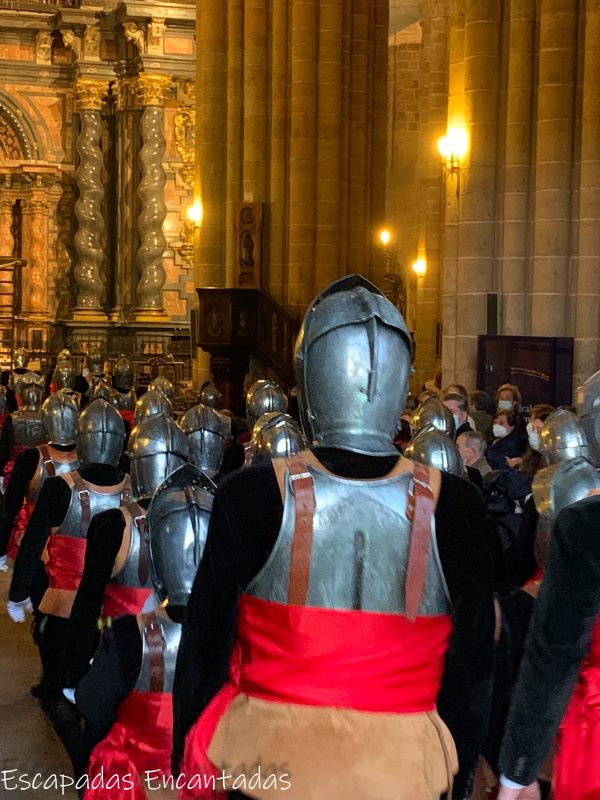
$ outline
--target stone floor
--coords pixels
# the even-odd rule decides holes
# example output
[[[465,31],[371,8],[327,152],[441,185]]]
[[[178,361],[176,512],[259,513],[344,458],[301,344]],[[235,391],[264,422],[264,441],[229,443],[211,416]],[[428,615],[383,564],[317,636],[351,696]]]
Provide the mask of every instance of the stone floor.
[[[60,775],[65,775],[67,784],[72,775],[70,763],[55,733],[29,691],[30,686],[39,679],[39,661],[37,650],[32,641],[28,624],[20,625],[13,624],[6,612],[6,599],[11,573],[0,573],[0,800],[10,800],[18,797],[36,800],[76,800],[77,793],[67,786],[62,793],[60,788],[32,789],[21,786],[21,791],[11,789],[15,784],[15,779],[28,775],[31,781],[36,773],[40,773],[46,781],[60,780]]]

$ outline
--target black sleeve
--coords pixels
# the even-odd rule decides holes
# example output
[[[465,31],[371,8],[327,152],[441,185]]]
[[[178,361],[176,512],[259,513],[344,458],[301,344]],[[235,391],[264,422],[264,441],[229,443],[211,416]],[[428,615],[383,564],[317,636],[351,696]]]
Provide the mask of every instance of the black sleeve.
[[[178,773],[187,733],[206,706],[227,681],[229,664],[236,635],[238,601],[240,593],[264,564],[278,533],[283,508],[273,467],[269,464],[233,473],[222,481],[215,496],[206,545],[184,618],[173,692],[174,716],[174,739],[173,762],[174,774]]]
[[[40,459],[40,453],[36,447],[25,451],[18,456],[15,462],[4,497],[4,501],[0,515],[0,556],[5,555],[15,519],[23,505],[30,481],[34,478]]]
[[[527,785],[535,780],[540,766],[549,751],[573,691],[582,661],[588,652],[600,609],[600,497],[593,497],[566,508],[559,515],[554,526],[545,576],[536,604],[518,680],[513,695],[500,758],[500,769],[509,779]]]
[[[125,522],[121,509],[110,509],[93,517],[88,531],[84,570],[71,613],[63,664],[63,686],[76,686],[86,672],[97,641],[98,634],[97,621],[100,617],[106,584],[110,579],[117,555],[122,543]]]
[[[48,538],[53,527],[58,527],[64,518],[68,509],[71,496],[71,491],[68,485],[61,477],[57,476],[46,480],[43,486],[34,510],[22,540],[18,556],[15,562],[9,594],[9,599],[16,602],[24,600],[30,595],[32,580]]]
[[[12,418],[10,415],[5,418],[0,436],[0,471],[3,471],[12,454],[13,444],[13,429]]]
[[[494,581],[493,542],[494,533],[487,518],[482,496],[471,484],[457,477],[443,473],[441,491],[436,513],[436,535],[442,568],[453,605],[454,630],[447,655],[443,681],[438,701],[439,712],[451,731],[456,744],[459,758],[459,772],[455,780],[454,794],[457,799],[467,796],[472,775],[487,734],[491,707],[494,658],[494,639],[495,619],[493,599]]]
[[[142,642],[137,618],[131,614],[114,621],[111,628],[105,630],[91,667],[76,689],[76,700],[78,709],[84,721],[85,740],[89,751],[108,734],[116,719],[119,706],[134,688],[139,674],[142,656]]]

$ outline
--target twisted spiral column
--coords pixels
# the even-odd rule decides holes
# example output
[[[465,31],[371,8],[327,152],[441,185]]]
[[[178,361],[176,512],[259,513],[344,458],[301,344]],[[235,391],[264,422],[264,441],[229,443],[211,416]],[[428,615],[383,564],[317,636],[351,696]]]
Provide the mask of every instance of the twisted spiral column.
[[[12,233],[13,215],[13,202],[12,198],[6,197],[0,198],[0,256],[12,256],[14,247],[14,238]]]
[[[28,232],[28,248],[27,259],[28,263],[26,292],[23,293],[22,301],[24,310],[34,314],[45,314],[47,310],[47,280],[48,226],[49,204],[43,199],[39,197],[31,197],[23,203],[23,211]]]
[[[100,146],[102,133],[101,106],[107,87],[104,82],[80,78],[76,84],[77,107],[80,115],[80,132],[76,141],[76,148],[81,161],[75,175],[80,195],[75,205],[75,213],[79,226],[74,241],[77,258],[74,274],[78,292],[75,316],[105,316],[102,308],[104,253],[102,246],[102,237],[104,230],[104,222],[101,209],[104,193],[101,177],[103,158]]]
[[[149,315],[153,318],[164,315],[162,292],[166,277],[162,262],[167,243],[163,230],[163,224],[166,214],[164,191],[166,176],[163,165],[165,147],[164,130],[164,106],[165,96],[171,84],[171,80],[168,76],[144,74],[138,79],[138,98],[143,110],[141,125],[142,147],[139,154],[139,163],[142,177],[137,192],[141,207],[137,222],[140,244],[136,254],[136,263],[140,272],[140,278],[137,288],[137,319]]]

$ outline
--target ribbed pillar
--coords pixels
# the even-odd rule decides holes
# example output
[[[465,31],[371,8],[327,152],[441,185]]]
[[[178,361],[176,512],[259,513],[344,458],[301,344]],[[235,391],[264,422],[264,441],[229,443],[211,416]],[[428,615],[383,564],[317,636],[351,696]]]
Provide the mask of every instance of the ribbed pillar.
[[[485,293],[493,290],[495,285],[495,202],[498,110],[500,25],[500,7],[496,0],[483,0],[479,3],[465,3],[465,29],[464,88],[465,120],[470,140],[470,153],[461,185],[457,283],[456,290],[456,349],[455,380],[467,386],[476,386],[477,338],[486,328]]]
[[[297,314],[309,303],[313,296],[314,274],[316,171],[317,145],[316,141],[318,60],[318,0],[291,0],[291,80],[289,162],[289,195],[288,304]]]
[[[228,52],[227,71],[227,118],[226,122],[227,138],[226,180],[225,281],[228,286],[235,286],[239,269],[236,263],[237,253],[236,214],[243,197],[244,114],[244,0],[229,0],[227,19]],[[204,229],[200,234],[204,237]]]
[[[446,385],[455,380],[456,362],[458,262],[460,205],[455,177],[445,179],[445,213],[442,294],[443,344],[442,348],[443,384]],[[465,0],[452,0],[449,36],[448,112],[447,124],[453,126],[464,122],[465,39],[464,10]],[[430,145],[435,147],[435,141]]]
[[[339,237],[338,220],[340,197],[341,162],[340,158],[341,110],[342,101],[341,94],[343,0],[328,0],[320,3],[319,16],[319,28],[318,85],[319,89],[317,130],[316,234],[315,255],[315,294],[337,278],[339,266]]]
[[[440,320],[441,282],[441,241],[443,221],[443,177],[436,142],[446,129],[448,68],[448,20],[446,3],[439,0],[431,0],[422,6],[424,10],[423,35],[423,56],[426,60],[421,69],[424,84],[421,91],[421,118],[422,132],[420,154],[420,212],[419,251],[412,255],[424,258],[426,262],[426,274],[417,283],[414,323],[417,356],[415,365],[416,375],[415,385],[421,386],[434,374],[439,358],[436,352],[436,323]],[[408,266],[408,280],[414,280],[410,262]]]
[[[272,295],[281,303],[285,302],[287,291],[287,273],[286,269],[287,251],[287,216],[288,167],[287,152],[288,128],[288,24],[289,4],[288,0],[272,0],[271,88],[270,165],[269,185],[270,199],[270,211],[268,288]]]
[[[101,176],[103,157],[100,147],[102,132],[101,108],[103,99],[107,92],[107,86],[104,82],[90,79],[77,79],[75,90],[80,121],[80,131],[76,141],[76,147],[80,161],[75,177],[80,196],[75,205],[75,212],[78,222],[78,228],[74,239],[77,261],[74,270],[74,276],[77,287],[77,302],[73,318],[94,319],[106,319],[102,306],[104,283],[103,273],[105,260],[102,244],[102,236],[104,232],[104,222],[101,209],[104,196],[104,189]]]
[[[23,203],[23,218],[25,257],[28,262],[23,289],[21,307],[26,314],[45,315],[47,311],[47,290],[48,226],[49,205],[42,194],[35,193]]]
[[[559,0],[541,0],[538,107],[536,138],[536,171],[534,249],[532,284],[533,288],[531,322],[531,334],[537,336],[567,336],[567,296],[569,263],[571,252],[571,186],[573,151],[573,119],[575,111],[577,32],[577,5]]]
[[[2,197],[0,200],[0,257],[10,257],[13,255],[14,243],[14,238],[12,233],[13,217],[13,207],[14,203],[11,197]]]
[[[203,201],[203,217],[197,256],[195,260],[195,282],[197,286],[225,286],[225,238],[227,162],[227,99],[228,57],[227,28],[228,14],[224,3],[211,0],[197,0],[196,117],[196,160],[200,183],[195,189]]]
[[[502,333],[506,335],[523,335],[529,332],[528,293],[530,278],[530,214],[529,210],[533,112],[533,88],[536,0],[511,0],[508,54],[508,73],[505,148],[503,227],[501,269]]]
[[[141,205],[137,223],[140,242],[136,255],[136,261],[140,274],[136,292],[137,300],[137,319],[142,320],[149,316],[153,319],[164,314],[162,292],[166,277],[162,261],[167,242],[162,228],[166,213],[164,194],[166,178],[163,162],[165,148],[164,129],[164,108],[165,96],[172,82],[168,76],[144,74],[138,78],[138,98],[143,111],[140,125],[142,145],[138,159],[142,178],[136,191]]]
[[[600,8],[596,0],[587,0],[585,14],[585,43],[582,120],[579,223],[579,245],[577,278],[575,352],[575,386],[579,385],[600,367],[600,147]]]

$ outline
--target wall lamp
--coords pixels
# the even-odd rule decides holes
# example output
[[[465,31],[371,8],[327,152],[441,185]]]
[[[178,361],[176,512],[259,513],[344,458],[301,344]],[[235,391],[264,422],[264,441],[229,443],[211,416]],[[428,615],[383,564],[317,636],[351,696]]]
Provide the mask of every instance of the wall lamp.
[[[460,193],[461,165],[469,149],[469,139],[467,131],[461,127],[452,127],[447,130],[447,133],[438,140],[438,150],[443,160],[443,165],[446,175],[453,179],[456,175],[457,181],[457,197]]]

